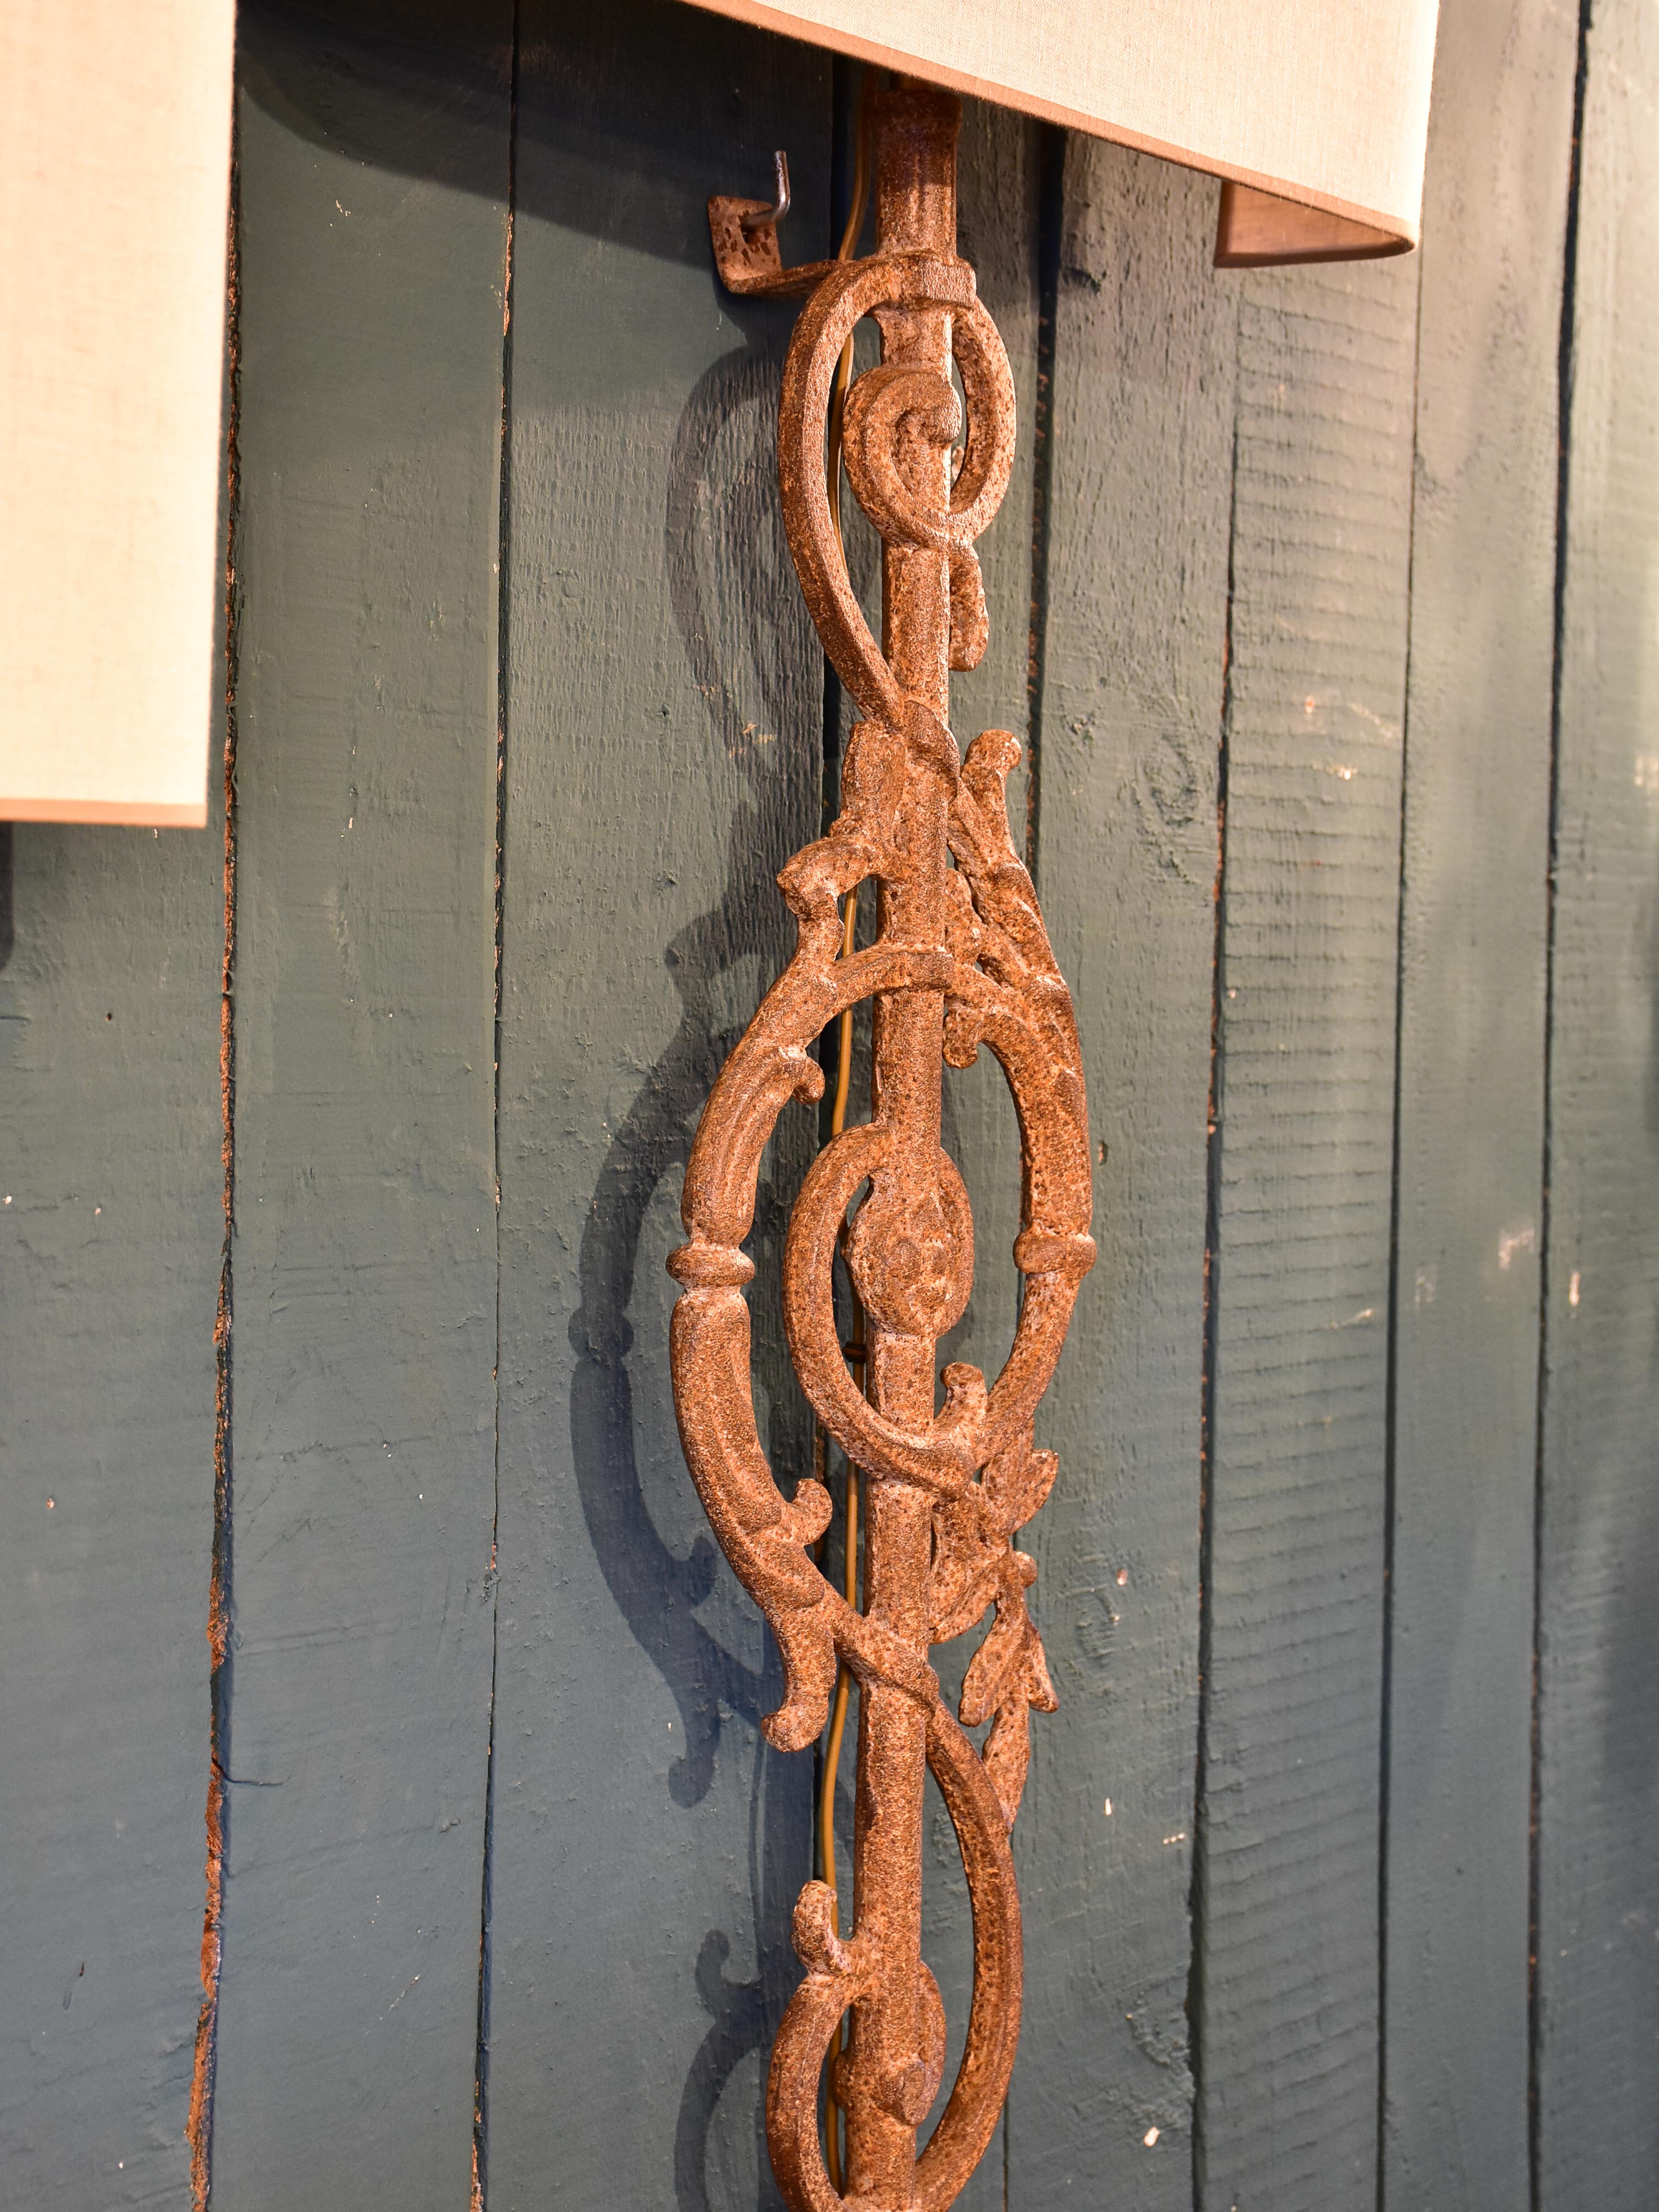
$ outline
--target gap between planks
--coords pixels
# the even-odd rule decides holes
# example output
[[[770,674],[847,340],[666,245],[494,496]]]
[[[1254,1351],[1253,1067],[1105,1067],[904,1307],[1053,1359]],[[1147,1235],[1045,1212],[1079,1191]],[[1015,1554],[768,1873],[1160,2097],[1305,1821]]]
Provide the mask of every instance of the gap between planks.
[[[201,1968],[203,1995],[197,2027],[187,2127],[193,2212],[205,2212],[210,2197],[214,2071],[222,1957],[227,1771],[230,1755],[229,1661],[233,1595],[231,1558],[233,1252],[235,1190],[234,1109],[235,1054],[234,985],[236,938],[236,823],[234,785],[237,726],[236,530],[240,489],[240,172],[237,123],[234,113],[227,240],[225,475],[226,528],[222,599],[224,656],[222,780],[223,826],[223,942],[221,974],[220,1060],[223,1226],[214,1336],[216,1359],[213,1526],[207,1633],[210,1654],[205,1886]]]
[[[1577,259],[1584,126],[1593,0],[1580,0],[1565,224],[1561,306],[1557,366],[1558,447],[1550,705],[1545,944],[1542,1146],[1539,1238],[1539,1312],[1533,1540],[1531,1708],[1528,1843],[1528,2069],[1527,2087],[1528,2212],[1542,2212],[1542,2027],[1539,1986],[1541,1911],[1541,1672],[1543,1641],[1548,1323],[1551,1268],[1553,1131],[1551,1108],[1556,1024],[1557,888],[1560,800],[1559,771],[1569,553],[1569,511]]]
[[[501,1465],[500,1382],[501,1310],[501,1062],[504,939],[511,503],[511,411],[514,252],[516,206],[520,8],[514,0],[508,114],[507,184],[503,270],[497,556],[497,699],[492,1049],[492,1138],[495,1267],[492,1520],[489,1574],[491,1580],[491,1657],[486,1767],[484,1827],[481,1868],[479,1949],[471,2212],[485,2212],[488,2182],[488,2122],[491,1918],[495,1797],[495,1705],[499,1638],[498,1549]]]

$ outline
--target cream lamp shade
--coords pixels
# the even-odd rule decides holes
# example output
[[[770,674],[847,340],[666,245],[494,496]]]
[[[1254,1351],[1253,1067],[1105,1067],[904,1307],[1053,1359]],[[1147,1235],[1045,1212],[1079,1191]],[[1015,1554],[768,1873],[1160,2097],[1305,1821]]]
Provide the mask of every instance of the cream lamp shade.
[[[1224,265],[1376,257],[1409,250],[1418,243],[1437,0],[696,0],[715,11],[955,88],[1225,179],[1217,259]]]
[[[226,238],[234,0],[3,0],[0,17],[0,819],[203,824],[215,651]],[[696,0],[721,13],[914,74],[1222,177],[1218,261],[1230,264],[1357,258],[1410,250],[1418,237],[1437,0]]]
[[[215,641],[234,21],[233,0],[4,0],[0,8],[0,818],[199,825],[205,822]]]

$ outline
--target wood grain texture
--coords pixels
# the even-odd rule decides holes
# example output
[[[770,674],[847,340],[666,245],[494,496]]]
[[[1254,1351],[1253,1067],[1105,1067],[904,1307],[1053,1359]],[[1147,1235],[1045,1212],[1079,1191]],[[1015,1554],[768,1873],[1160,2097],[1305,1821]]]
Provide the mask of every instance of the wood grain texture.
[[[1388,1328],[1401,739],[1406,659],[1415,264],[1250,274],[1241,284],[1224,842],[1217,1026],[1219,1050],[1212,1297],[1208,1667],[1201,1880],[1200,2203],[1206,2212],[1368,2209],[1375,2201],[1377,2127],[1378,1863]]]
[[[1577,237],[1559,733],[1544,1442],[1540,1522],[1537,2197],[1540,2212],[1636,2212],[1659,2199],[1659,1634],[1653,1594],[1659,1577],[1659,1492],[1653,1462],[1659,1355],[1659,674],[1653,627],[1659,578],[1659,419],[1653,367],[1659,347],[1659,24],[1651,8],[1610,0],[1589,18]]]
[[[1577,39],[1573,16],[1539,0],[1447,0],[1442,7],[1422,252],[1403,890],[1385,1941],[1385,2204],[1388,2212],[1511,2212],[1527,2200],[1532,1624],[1557,452],[1556,365]]]
[[[209,1700],[206,1625],[213,1514],[214,1320],[223,1229],[219,1137],[219,975],[223,890],[221,839],[207,832],[0,826],[0,1122],[6,1131],[0,1200],[0,1674],[4,1683],[0,1809],[0,1962],[8,2029],[0,2050],[0,2199],[20,2205],[184,2204],[190,2191],[186,2124],[200,1985]]]
[[[512,9],[379,5],[343,9],[252,5],[242,14],[240,632],[232,1591],[227,1869],[212,2199],[227,2207],[464,2205],[470,2179],[491,1650],[495,1263],[492,1047],[499,452]]]
[[[1056,956],[1074,994],[1087,1066],[1100,1252],[1039,1423],[1039,1441],[1059,1450],[1059,1483],[1027,1540],[1042,1564],[1035,1601],[1061,1706],[1034,1726],[1031,1779],[1014,1840],[1026,1927],[1026,2018],[1010,2107],[1009,2206],[1032,2212],[1076,2201],[1170,2212],[1191,2205],[1188,1897],[1197,1690],[1200,1382],[1218,745],[1223,684],[1236,284],[1211,272],[1215,187],[1146,157],[1073,137],[1066,147],[1056,316],[1041,744],[1040,892]]]
[[[634,0],[599,15],[569,0],[530,0],[520,13],[512,368],[501,1082],[501,1620],[496,1705],[484,2184],[490,2211],[618,2203],[701,2209],[775,2202],[761,2130],[764,2073],[775,2026],[798,1978],[789,1917],[811,1863],[813,1760],[764,1750],[757,1723],[781,1700],[781,1674],[760,1619],[720,1558],[682,1460],[670,1392],[666,1338],[681,1170],[713,1078],[794,941],[775,872],[818,828],[823,764],[823,665],[784,543],[775,475],[776,392],[796,306],[732,300],[714,273],[705,199],[765,185],[775,145],[788,148],[795,197],[785,250],[808,259],[828,244],[830,70],[827,58],[661,0]],[[811,1428],[787,1367],[776,1297],[783,1214],[817,1140],[814,1110],[789,1112],[763,1170],[752,1304],[760,1427],[784,1486],[811,1466]]]

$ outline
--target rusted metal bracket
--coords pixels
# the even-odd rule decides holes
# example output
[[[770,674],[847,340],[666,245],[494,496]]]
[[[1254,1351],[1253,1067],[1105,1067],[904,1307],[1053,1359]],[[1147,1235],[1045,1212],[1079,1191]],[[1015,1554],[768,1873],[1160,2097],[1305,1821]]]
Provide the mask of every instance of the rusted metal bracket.
[[[776,225],[788,211],[790,197],[787,155],[781,150],[775,157],[777,167],[777,193],[772,203],[717,195],[708,201],[711,236],[720,276],[727,290],[742,295],[798,296],[811,290],[837,264],[825,260],[787,270],[782,265]]]
[[[839,1660],[860,1683],[853,1934],[840,1936],[831,1889],[809,1881],[795,1907],[795,1945],[807,1972],[779,2027],[766,2109],[772,2164],[791,2212],[945,2212],[995,2132],[1018,2043],[1022,1984],[1021,1921],[1008,1838],[1028,1770],[1029,1712],[1056,1703],[1026,1598],[1036,1568],[1012,1541],[1054,1484],[1056,1458],[1034,1447],[1033,1422],[1094,1251],[1086,1108],[1074,1014],[1007,822],[1003,784],[1021,749],[1006,732],[984,732],[962,757],[948,722],[948,672],[975,665],[986,644],[986,610],[974,544],[1004,496],[1014,452],[1014,395],[1004,348],[956,246],[956,98],[904,82],[877,102],[877,252],[869,258],[783,269],[769,203],[716,198],[708,211],[720,273],[734,292],[809,294],[784,368],[778,444],[784,517],[802,588],[827,652],[861,712],[843,763],[843,812],[778,878],[799,927],[797,950],[715,1082],[687,1164],[671,1351],[678,1417],[688,1463],[720,1541],[782,1649],[787,1695],[764,1729],[780,1749],[805,1748],[821,1733]],[[828,1490],[810,1477],[782,1497],[758,1440],[750,1385],[747,1255],[762,1151],[785,1104],[823,1092],[814,1041],[847,1006],[873,999],[873,1118],[833,1139],[806,1176],[787,1231],[781,1296],[792,1361],[823,1427],[866,1480],[863,1610],[825,1581],[809,1553],[831,1514]],[[1018,1106],[1023,1146],[1023,1223],[1012,1252],[1025,1286],[1013,1347],[994,1384],[972,1366],[947,1365],[936,1407],[936,1344],[963,1312],[972,1283],[973,1224],[962,1176],[941,1146],[942,1065],[970,1066],[982,1043],[1000,1060]],[[930,1766],[957,1829],[971,1898],[975,1976],[963,2058],[941,2120],[920,2152],[915,2138],[942,2081],[945,2028],[939,1990],[921,1954],[924,1778]],[[825,488],[824,428],[837,359],[860,319],[878,324],[882,361],[853,382],[844,414],[847,472],[884,544],[884,642],[878,646],[851,590]],[[819,2128],[820,2075],[849,2012],[850,2039],[832,2063],[847,2127],[847,2196],[830,2183]],[[850,1372],[836,1325],[831,1271],[841,1250],[867,1320],[867,1396]],[[927,1653],[995,1610],[951,1716]],[[868,878],[877,882],[878,940],[847,952],[839,902]],[[990,1723],[982,1751],[963,1730]]]

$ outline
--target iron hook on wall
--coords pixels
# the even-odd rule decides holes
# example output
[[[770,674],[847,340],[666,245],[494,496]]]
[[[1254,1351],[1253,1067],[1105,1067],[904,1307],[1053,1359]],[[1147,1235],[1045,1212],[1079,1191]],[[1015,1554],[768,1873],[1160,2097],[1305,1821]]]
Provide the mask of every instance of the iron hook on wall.
[[[750,234],[768,223],[775,227],[788,215],[792,204],[791,190],[787,152],[781,149],[775,151],[775,198],[773,203],[752,207],[739,218],[742,229]]]
[[[1027,1596],[1036,1567],[1013,1541],[1053,1486],[1058,1462],[1034,1445],[1034,1414],[1059,1357],[1080,1279],[1094,1260],[1086,1104],[1073,1011],[1007,822],[1004,783],[1021,750],[1008,732],[987,731],[962,755],[948,723],[949,672],[975,666],[988,641],[987,609],[974,545],[1003,498],[1014,456],[1014,393],[1003,343],[955,246],[957,98],[903,80],[874,105],[878,246],[872,256],[783,269],[775,232],[788,181],[779,154],[777,203],[712,199],[710,225],[721,279],[737,293],[807,294],[783,372],[778,444],[783,517],[802,589],[828,654],[861,713],[848,744],[840,817],[780,874],[799,945],[714,1084],[687,1164],[671,1346],[676,1407],[686,1458],[717,1536],[781,1647],[787,1695],[763,1727],[777,1748],[804,1749],[819,1736],[840,1663],[860,1683],[853,1933],[839,1934],[834,1890],[809,1881],[794,1909],[794,1942],[807,1972],[781,2022],[771,2060],[766,2117],[773,2168],[793,2212],[945,2212],[994,2136],[1012,2068],[1022,2002],[1021,1923],[1008,1835],[1027,1776],[1030,1711],[1056,1704]],[[787,1234],[781,1298],[792,1362],[820,1422],[866,1484],[863,1609],[833,1589],[809,1553],[830,1517],[829,1491],[809,1477],[785,1500],[759,1443],[750,1382],[749,1236],[763,1151],[784,1105],[824,1091],[813,1043],[838,1014],[873,1000],[872,1119],[832,1139],[805,1178]],[[996,1382],[959,1363],[935,1380],[936,1345],[963,1313],[973,1279],[972,1216],[960,1173],[941,1145],[942,1067],[971,1065],[982,1044],[1000,1061],[1018,1110],[1023,1215],[1013,1256],[1025,1283],[1014,1344]],[[921,1949],[924,1774],[930,1767],[957,1828],[973,1907],[974,1986],[963,2058],[941,2119],[920,2152],[916,2139],[944,2076],[944,2008]],[[881,362],[854,381],[845,404],[844,454],[852,489],[883,540],[883,641],[878,645],[851,589],[824,477],[824,429],[842,349],[866,314],[881,331]],[[854,1380],[836,1327],[832,1273],[839,1253],[866,1316],[866,1387]],[[951,1716],[927,1654],[995,1610]],[[819,2125],[820,2082],[832,2044],[831,2094],[846,2118],[846,2197],[831,2182]],[[851,950],[841,903],[875,879],[877,939]],[[982,1751],[964,1730],[990,1723]]]

